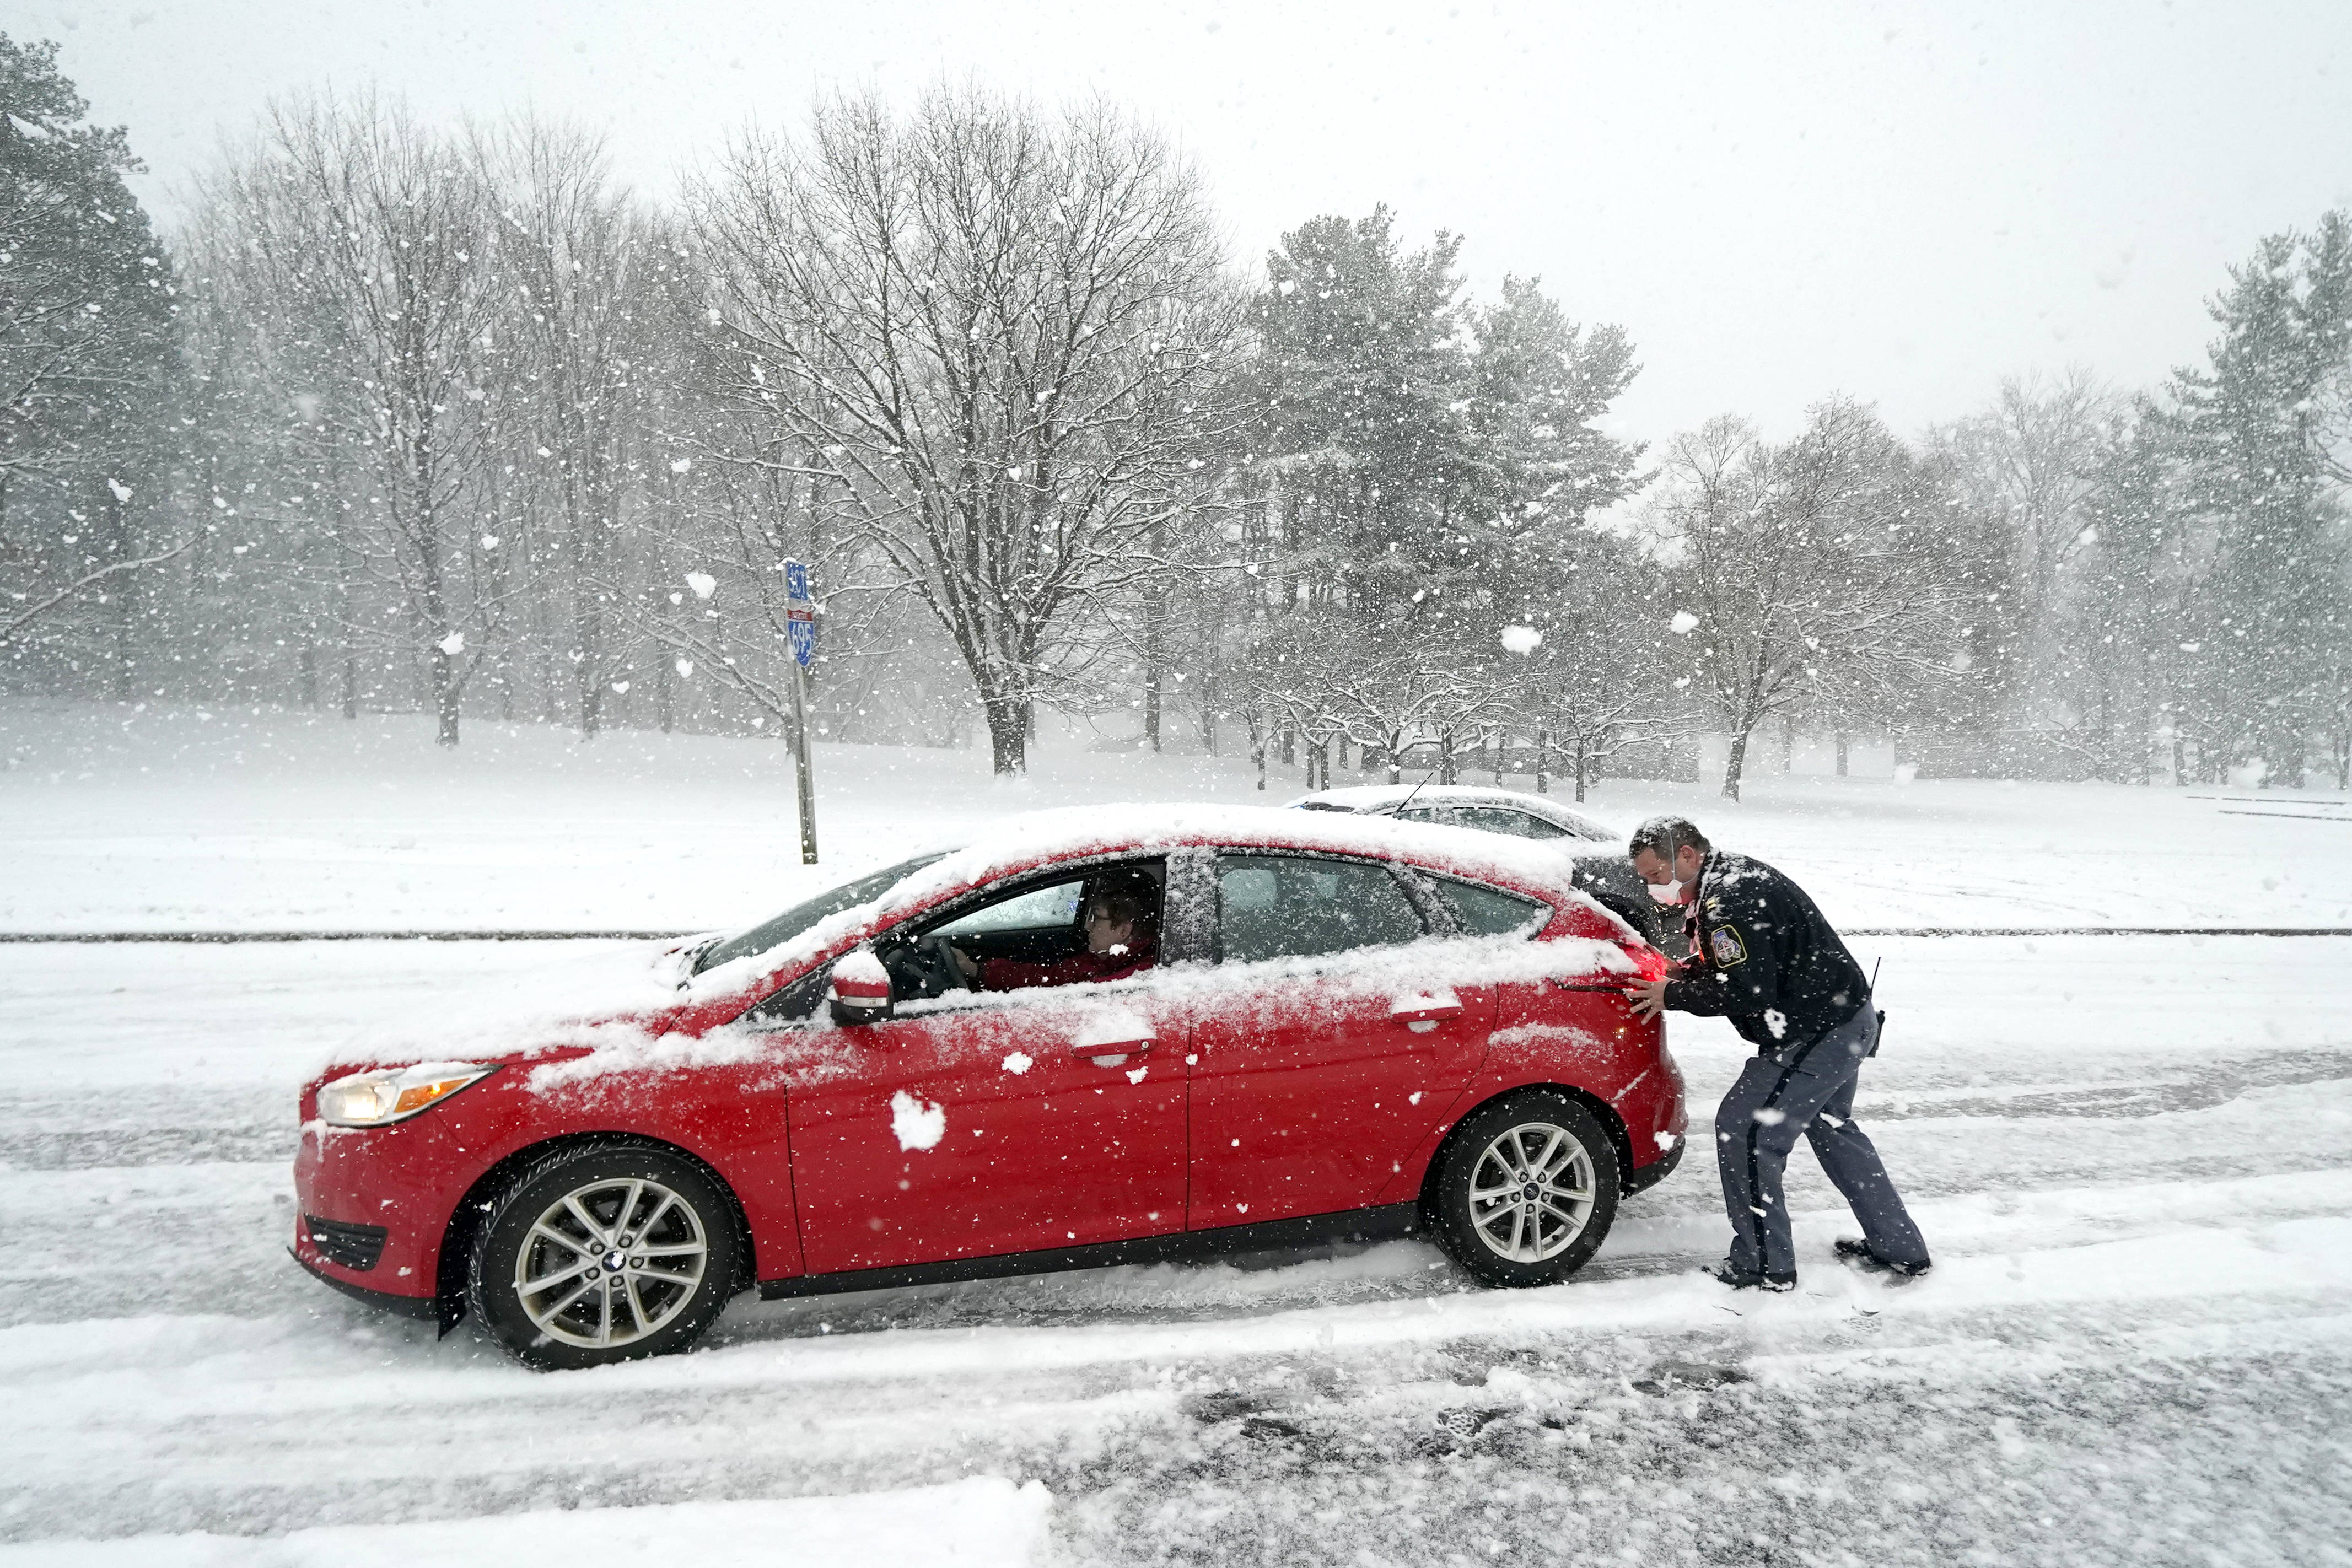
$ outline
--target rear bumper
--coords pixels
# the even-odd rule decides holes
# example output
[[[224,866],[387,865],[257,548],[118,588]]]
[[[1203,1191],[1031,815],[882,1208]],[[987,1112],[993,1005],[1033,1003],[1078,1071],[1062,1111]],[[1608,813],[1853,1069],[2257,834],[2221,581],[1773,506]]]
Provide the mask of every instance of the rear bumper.
[[[1686,1146],[1686,1141],[1679,1140],[1660,1158],[1644,1166],[1637,1167],[1626,1173],[1622,1183],[1622,1194],[1629,1197],[1650,1188],[1662,1181],[1676,1168]]]

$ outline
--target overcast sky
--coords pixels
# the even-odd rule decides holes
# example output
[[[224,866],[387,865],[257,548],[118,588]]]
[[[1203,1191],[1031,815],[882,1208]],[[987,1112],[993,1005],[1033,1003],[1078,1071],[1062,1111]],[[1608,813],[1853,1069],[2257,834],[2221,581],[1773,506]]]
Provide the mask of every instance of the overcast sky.
[[[64,68],[153,167],[141,193],[168,220],[188,179],[275,94],[375,84],[434,117],[529,106],[608,128],[624,176],[654,196],[748,119],[790,125],[822,86],[868,84],[904,99],[946,72],[1055,100],[1098,91],[1132,104],[1187,146],[1217,191],[1236,257],[1254,266],[1282,231],[1319,212],[1360,214],[1385,200],[1409,236],[1457,230],[1474,291],[1488,294],[1505,272],[1538,275],[1577,319],[1623,323],[1645,367],[1612,424],[1653,442],[1718,412],[1742,413],[1785,434],[1810,402],[1835,390],[1871,399],[1904,431],[1969,411],[2009,374],[2083,362],[2122,385],[2147,384],[2198,354],[2210,332],[2202,304],[2259,236],[2352,202],[2352,4],[1103,4],[701,0],[0,0],[0,31],[62,41]]]

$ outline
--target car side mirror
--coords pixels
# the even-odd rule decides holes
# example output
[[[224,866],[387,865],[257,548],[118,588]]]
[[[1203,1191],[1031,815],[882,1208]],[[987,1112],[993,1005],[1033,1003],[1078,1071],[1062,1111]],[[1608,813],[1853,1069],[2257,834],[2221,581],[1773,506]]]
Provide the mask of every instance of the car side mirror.
[[[837,961],[831,973],[826,992],[831,1018],[837,1026],[867,1025],[889,1019],[893,1015],[892,980],[886,967],[870,950],[857,949]]]

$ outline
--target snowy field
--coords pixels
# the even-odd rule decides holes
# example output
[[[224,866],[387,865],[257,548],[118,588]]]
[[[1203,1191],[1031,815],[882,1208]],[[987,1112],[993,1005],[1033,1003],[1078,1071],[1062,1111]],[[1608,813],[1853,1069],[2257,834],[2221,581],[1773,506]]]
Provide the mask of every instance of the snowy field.
[[[0,931],[230,929],[690,930],[751,923],[829,881],[900,858],[917,842],[952,840],[1010,810],[1118,800],[1286,800],[1303,791],[1303,768],[1276,769],[1263,796],[1243,758],[1139,755],[1083,729],[1045,735],[1032,779],[1010,786],[991,779],[986,751],[820,746],[816,754],[822,868],[801,866],[790,757],[778,743],[614,731],[585,747],[562,730],[473,724],[455,754],[431,746],[429,719],[184,708],[0,705]],[[1764,774],[1736,806],[1702,786],[1604,780],[1588,809],[1626,828],[1654,810],[1685,809],[1718,840],[1786,865],[1842,925],[1867,926],[2352,926],[2352,802],[2339,792],[1777,778]]]
[[[499,1563],[669,1553],[709,1568],[740,1563],[2352,1563],[2352,936],[1860,938],[1893,1019],[1858,1103],[1938,1257],[1932,1276],[1895,1288],[1831,1260],[1846,1219],[1804,1152],[1790,1163],[1803,1281],[1790,1297],[1735,1296],[1697,1274],[1726,1239],[1710,1170],[1696,1165],[1630,1203],[1593,1266],[1549,1291],[1487,1292],[1415,1241],[1305,1262],[1136,1269],[731,1308],[699,1354],[586,1375],[525,1374],[467,1325],[445,1341],[326,1291],[286,1260],[294,1082],[343,1040],[594,985],[643,943],[0,945],[0,1564]],[[0,924],[16,929],[711,926],[764,913],[803,887],[782,748],[619,735],[585,750],[561,737],[480,728],[456,758],[434,754],[413,722],[0,708]],[[1766,779],[1736,809],[1689,787],[1605,785],[1602,815],[1688,804],[1724,840],[1780,861],[1850,925],[2352,925],[2352,834],[2341,797]],[[821,748],[828,876],[1026,806],[1135,797],[1252,798],[1242,763],[1115,756],[1055,736],[1034,783],[1003,789],[971,754]],[[1702,1117],[1736,1073],[1743,1047],[1720,1027],[1677,1019],[1670,1031]]]

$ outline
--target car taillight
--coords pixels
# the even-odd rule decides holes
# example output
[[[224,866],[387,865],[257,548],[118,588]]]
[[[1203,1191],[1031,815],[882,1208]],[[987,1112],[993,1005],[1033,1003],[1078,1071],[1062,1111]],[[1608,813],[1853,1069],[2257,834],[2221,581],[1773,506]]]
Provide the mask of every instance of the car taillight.
[[[1620,943],[1621,947],[1634,964],[1641,978],[1646,981],[1658,981],[1667,979],[1670,974],[1668,961],[1660,951],[1644,944]]]

